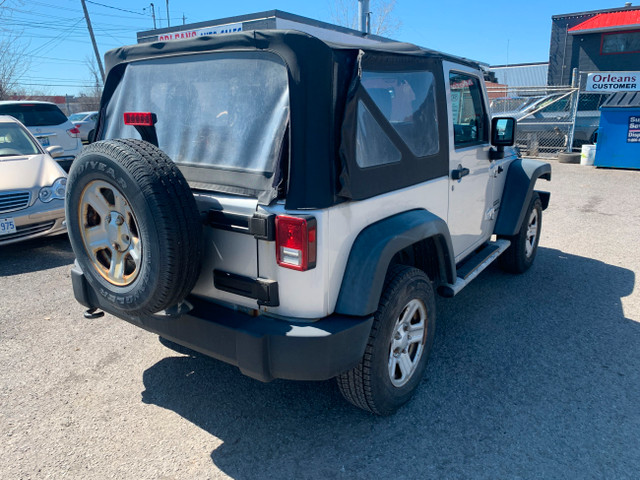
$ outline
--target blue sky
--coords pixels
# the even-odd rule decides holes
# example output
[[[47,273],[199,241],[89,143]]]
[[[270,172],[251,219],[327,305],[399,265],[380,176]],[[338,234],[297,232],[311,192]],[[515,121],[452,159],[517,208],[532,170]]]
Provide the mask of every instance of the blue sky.
[[[552,15],[625,6],[623,0],[517,1],[506,2],[397,0],[394,13],[402,25],[393,38],[491,64],[547,61]],[[93,53],[79,0],[8,0],[12,16],[0,23],[0,34],[14,33],[27,50],[30,66],[21,79],[26,88],[52,94],[76,94],[90,83],[91,78],[86,63]],[[210,0],[169,0],[170,25],[181,24],[184,14],[187,24],[255,12],[277,9],[331,23],[331,6],[336,0],[295,1],[291,0],[241,0],[222,2]],[[86,0],[101,54],[112,48],[136,42],[136,32],[151,29],[153,25],[148,0]],[[155,2],[158,25],[166,26],[166,2],[161,0]],[[356,5],[358,0],[343,0]]]

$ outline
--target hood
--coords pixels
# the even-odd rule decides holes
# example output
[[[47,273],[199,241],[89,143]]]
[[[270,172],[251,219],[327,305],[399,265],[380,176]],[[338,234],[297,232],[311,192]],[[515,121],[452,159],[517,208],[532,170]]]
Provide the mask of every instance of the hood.
[[[43,154],[36,155],[3,157],[0,157],[0,191],[13,190],[36,190],[43,186],[50,186],[57,178],[66,177],[64,170],[49,155]]]

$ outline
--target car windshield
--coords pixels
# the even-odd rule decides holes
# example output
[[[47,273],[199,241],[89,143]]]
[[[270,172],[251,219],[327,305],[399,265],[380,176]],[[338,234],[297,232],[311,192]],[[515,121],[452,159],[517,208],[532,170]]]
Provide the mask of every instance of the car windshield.
[[[157,118],[156,128],[159,147],[180,167],[188,181],[199,184],[212,184],[264,191],[273,187],[278,180],[276,173],[289,116],[288,71],[280,58],[270,53],[238,52],[195,55],[139,61],[128,66],[107,107],[104,139],[140,137],[136,129],[123,123],[123,113],[128,112],[153,112]]]
[[[20,125],[13,123],[2,122],[0,125],[0,157],[20,155],[33,155],[41,153],[33,141]]]
[[[76,122],[84,120],[84,118],[88,115],[84,113],[75,113],[77,114],[72,114],[72,115],[68,117],[71,122]]]
[[[66,122],[67,118],[56,105],[48,104],[6,104],[0,106],[0,114],[12,116],[28,127],[45,126],[59,125]]]

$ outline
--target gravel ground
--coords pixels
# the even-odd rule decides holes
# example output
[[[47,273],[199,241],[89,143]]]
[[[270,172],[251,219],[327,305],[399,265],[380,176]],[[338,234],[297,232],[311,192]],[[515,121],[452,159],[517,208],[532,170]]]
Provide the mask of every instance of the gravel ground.
[[[282,478],[638,478],[640,466],[640,297],[635,277],[640,271],[640,172],[602,169],[553,163],[553,182],[541,186],[552,191],[551,204],[544,216],[542,240],[535,265],[523,276],[510,276],[492,266],[454,299],[438,299],[438,323],[435,345],[424,380],[414,400],[393,417],[377,418],[346,405],[332,382],[307,383],[280,381],[264,384],[242,376],[237,369],[206,357],[179,354],[163,346],[155,336],[108,315],[101,319],[87,321],[72,294],[68,272],[74,257],[65,237],[38,240],[0,249],[0,477],[4,479],[33,478],[134,479]]]

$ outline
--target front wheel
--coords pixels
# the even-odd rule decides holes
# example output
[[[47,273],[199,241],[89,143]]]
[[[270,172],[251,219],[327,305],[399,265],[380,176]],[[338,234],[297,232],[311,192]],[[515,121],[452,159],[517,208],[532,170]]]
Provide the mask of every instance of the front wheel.
[[[524,218],[524,220],[519,232],[513,236],[507,236],[501,237],[511,241],[511,246],[500,256],[500,266],[506,271],[512,273],[524,273],[533,263],[536,255],[541,232],[542,218],[542,210],[541,201],[538,194],[534,193]]]
[[[365,353],[358,366],[336,377],[340,391],[348,401],[358,407],[379,415],[389,415],[410,400],[421,382],[433,341],[435,326],[435,305],[433,289],[428,277],[418,269],[401,265],[396,265],[391,267],[379,306],[375,316]]]

